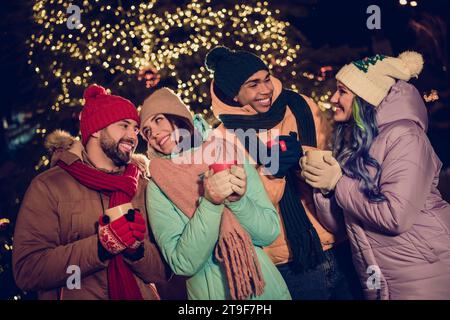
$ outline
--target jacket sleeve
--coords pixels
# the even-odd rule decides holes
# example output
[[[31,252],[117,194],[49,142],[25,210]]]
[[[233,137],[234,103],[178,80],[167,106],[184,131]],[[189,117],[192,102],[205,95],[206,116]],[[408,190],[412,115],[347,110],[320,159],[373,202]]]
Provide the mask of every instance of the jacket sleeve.
[[[436,168],[432,158],[432,149],[425,137],[418,134],[405,134],[396,139],[389,148],[384,160],[381,164],[380,191],[388,200],[381,202],[370,202],[359,189],[359,182],[344,175],[339,181],[336,188],[336,198],[339,205],[343,208],[345,213],[352,215],[364,224],[389,235],[398,235],[407,231],[413,225],[417,215],[424,207],[426,196],[430,190]]]
[[[334,195],[329,197],[325,197],[318,189],[314,189],[314,201],[316,208],[316,214],[319,221],[330,233],[337,234],[345,231],[345,225],[344,218],[342,210],[337,203]]]
[[[144,250],[143,257],[137,260],[135,260],[125,257],[124,261],[128,264],[133,273],[140,278],[146,283],[156,283],[167,282],[169,273],[168,275],[165,265],[162,259],[159,251],[155,244],[145,238],[144,243]]]
[[[175,274],[186,276],[191,276],[197,273],[212,254],[219,235],[219,231],[222,213],[224,208],[224,205],[215,205],[203,198],[202,198],[196,211],[191,219],[186,223],[182,217],[183,213],[179,213],[176,208],[169,199],[165,196],[154,182],[150,182],[147,188],[147,203],[149,219],[156,240],[160,248],[165,259],[168,263]]]
[[[59,216],[57,210],[57,203],[47,185],[37,177],[31,183],[24,197],[17,219],[13,244],[13,270],[16,283],[22,290],[29,291],[47,290],[63,286],[72,273],[67,273],[67,268],[72,265],[80,267],[81,278],[107,267],[107,261],[103,262],[98,257],[98,239],[96,234],[66,245],[60,244],[60,231]]]
[[[263,186],[258,173],[252,165],[246,164],[244,166],[247,176],[247,189],[245,194],[240,200],[233,202],[229,202],[227,206],[235,215],[244,229],[248,232],[252,239],[253,244],[257,246],[268,246],[277,238],[280,232],[280,222],[275,208],[269,199]]]

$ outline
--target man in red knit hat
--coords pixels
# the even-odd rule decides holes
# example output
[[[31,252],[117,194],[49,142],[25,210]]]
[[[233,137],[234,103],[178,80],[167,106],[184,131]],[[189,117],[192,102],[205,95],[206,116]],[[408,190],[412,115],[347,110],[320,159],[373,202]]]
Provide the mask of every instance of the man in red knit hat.
[[[155,245],[150,241],[145,212],[144,194],[147,181],[145,176],[131,160],[138,142],[139,118],[136,108],[130,101],[121,97],[108,94],[102,86],[92,85],[84,93],[85,103],[80,119],[81,140],[84,148],[77,148],[77,140],[63,131],[57,131],[47,137],[46,146],[53,154],[51,168],[34,178],[25,195],[19,212],[14,236],[13,267],[16,284],[25,291],[38,291],[38,299],[107,299],[122,300],[159,299],[153,283],[165,281],[165,266]]]

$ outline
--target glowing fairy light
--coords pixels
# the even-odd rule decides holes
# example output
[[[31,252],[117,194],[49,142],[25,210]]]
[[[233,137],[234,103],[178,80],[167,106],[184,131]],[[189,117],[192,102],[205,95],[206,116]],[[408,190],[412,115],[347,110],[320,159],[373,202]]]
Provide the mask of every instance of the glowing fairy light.
[[[90,66],[99,66],[98,74],[104,72],[117,79],[117,85],[124,86],[132,80],[122,79],[123,75],[133,75],[150,62],[160,71],[162,77],[181,78],[183,83],[185,70],[179,70],[192,58],[200,63],[191,70],[197,81],[192,81],[186,88],[178,84],[177,92],[184,98],[191,98],[183,95],[191,93],[191,87],[200,96],[209,90],[208,84],[209,72],[202,66],[205,55],[213,46],[229,42],[233,38],[236,47],[248,47],[256,53],[266,56],[270,52],[267,62],[273,66],[284,67],[290,65],[294,66],[300,46],[290,44],[287,37],[289,23],[276,19],[277,11],[273,12],[269,9],[267,1],[253,1],[249,4],[234,5],[229,8],[213,8],[209,1],[194,0],[183,7],[178,7],[170,12],[158,8],[157,0],[152,0],[133,5],[127,10],[117,5],[94,5],[87,1],[83,1],[81,8],[84,26],[78,30],[68,30],[65,25],[67,3],[57,0],[41,0],[35,2],[33,9],[35,22],[42,27],[29,38],[29,61],[42,76],[43,82],[59,85],[59,91],[65,98],[52,106],[54,111],[67,106],[75,106],[79,104],[80,89],[87,87],[95,78],[94,72],[86,72]],[[178,29],[190,32],[185,41],[175,41],[174,36]],[[93,19],[89,22],[89,17],[98,17]]]
[[[195,113],[210,110],[209,87],[212,76],[204,66],[204,60],[207,52],[217,45],[225,45],[239,49],[250,50],[261,56],[272,71],[288,75],[291,81],[285,85],[295,90],[299,89],[297,77],[314,83],[318,80],[314,74],[301,72],[301,38],[288,22],[281,20],[279,10],[271,10],[268,1],[249,0],[245,3],[227,4],[205,0],[193,0],[182,6],[169,6],[160,4],[158,0],[136,1],[127,9],[120,5],[121,1],[76,1],[80,8],[82,25],[79,29],[69,30],[66,25],[68,16],[66,10],[70,2],[59,0],[36,0],[33,6],[33,16],[36,27],[28,40],[28,61],[42,81],[42,85],[52,90],[52,100],[48,107],[51,112],[61,112],[72,107],[80,108],[83,90],[91,83],[101,83],[116,92],[120,88],[130,89],[131,95],[138,85],[145,88],[137,79],[138,71],[149,64],[154,66],[161,80],[173,79],[174,89]],[[48,159],[41,159],[36,168],[48,165]],[[41,128],[36,134],[44,137],[47,133]]]

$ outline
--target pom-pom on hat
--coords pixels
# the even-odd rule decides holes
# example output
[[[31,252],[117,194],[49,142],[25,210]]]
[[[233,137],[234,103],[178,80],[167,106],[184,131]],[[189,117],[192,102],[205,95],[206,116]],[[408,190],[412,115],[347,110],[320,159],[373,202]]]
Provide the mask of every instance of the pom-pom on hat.
[[[351,90],[355,94],[376,107],[381,103],[397,80],[402,80],[407,81],[414,77],[418,77],[423,68],[424,61],[422,55],[413,51],[405,51],[396,58],[378,54],[372,57],[350,63],[341,68],[337,74],[336,79],[341,82]]]
[[[86,101],[80,116],[80,128],[82,140],[82,145],[86,145],[90,136],[94,133],[118,121],[126,119],[131,119],[139,123],[139,117],[136,108],[132,102],[122,97],[108,94],[105,89],[101,86],[94,84],[85,89],[83,96]]]
[[[218,46],[211,50],[206,57],[205,64],[208,70],[214,74],[214,81],[216,86],[229,98],[234,98],[239,92],[240,87],[255,73],[261,70],[269,70],[266,64],[258,57],[252,53],[247,51],[233,51],[226,47],[222,46]]]

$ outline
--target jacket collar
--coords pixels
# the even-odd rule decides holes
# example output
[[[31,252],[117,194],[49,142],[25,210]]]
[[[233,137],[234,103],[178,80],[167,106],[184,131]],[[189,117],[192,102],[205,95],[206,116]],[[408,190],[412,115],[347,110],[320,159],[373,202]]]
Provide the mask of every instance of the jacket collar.
[[[51,167],[57,166],[56,165],[58,161],[63,161],[66,165],[70,165],[79,160],[80,160],[80,157],[74,153],[71,152],[67,150],[58,150],[53,153],[53,154],[51,158]]]

